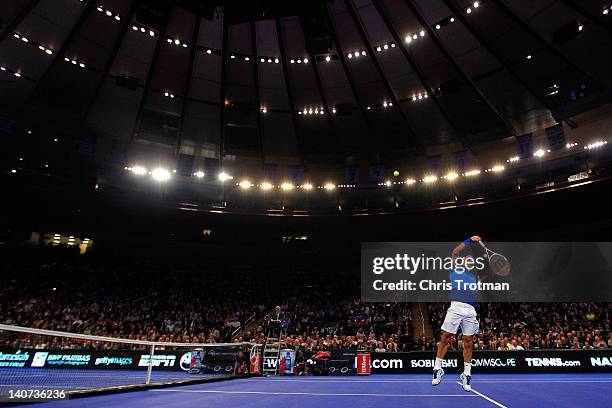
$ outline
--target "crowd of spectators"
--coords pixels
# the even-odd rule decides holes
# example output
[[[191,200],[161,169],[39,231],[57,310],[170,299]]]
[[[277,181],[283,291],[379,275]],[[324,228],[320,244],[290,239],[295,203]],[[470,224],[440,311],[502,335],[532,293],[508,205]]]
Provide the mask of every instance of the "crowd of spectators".
[[[207,343],[238,341],[263,342],[271,328],[270,317],[277,302],[282,306],[284,342],[307,352],[313,352],[338,348],[366,349],[379,352],[435,349],[437,336],[448,304],[364,303],[357,298],[357,286],[333,281],[326,275],[323,284],[306,275],[281,275],[267,280],[252,271],[234,271],[210,272],[211,266],[166,262],[124,262],[116,264],[100,263],[85,257],[51,258],[42,256],[26,259],[9,259],[4,268],[5,275],[0,290],[0,323],[95,335],[162,342]],[[476,350],[515,350],[543,348],[585,349],[612,347],[610,305],[591,303],[485,303],[478,306],[481,330],[474,342]],[[86,343],[67,338],[15,334],[0,332],[0,344],[21,347],[122,347],[111,343]],[[450,342],[450,349],[462,349],[461,336],[456,336]]]
[[[612,320],[609,304],[593,303],[480,303],[477,308],[480,322],[480,332],[474,340],[474,348],[484,350],[517,350],[540,349],[587,349],[612,347]],[[440,329],[445,315],[445,304],[428,304],[428,312],[434,332]],[[456,337],[450,340],[450,349],[462,349],[461,338]]]
[[[257,285],[250,285],[247,277],[224,273],[223,278],[202,272],[197,266],[172,267],[170,263],[129,263],[110,266],[89,261],[81,257],[74,259],[70,257],[70,261],[54,260],[49,263],[38,260],[11,260],[4,265],[4,278],[0,290],[0,322],[5,324],[102,336],[165,342],[200,343],[230,342],[234,332],[244,325],[248,318],[259,318],[267,302],[265,293],[257,293]],[[5,332],[0,334],[9,338],[0,338],[0,342],[23,347],[73,346],[121,347],[121,344],[82,342],[67,338],[27,335],[14,336]],[[236,285],[237,279],[244,283]]]

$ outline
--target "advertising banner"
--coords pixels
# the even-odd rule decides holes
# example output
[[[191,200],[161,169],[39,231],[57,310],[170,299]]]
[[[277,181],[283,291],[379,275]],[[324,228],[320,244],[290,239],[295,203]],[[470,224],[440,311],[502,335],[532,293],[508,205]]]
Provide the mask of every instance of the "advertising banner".
[[[472,370],[473,374],[480,373],[561,373],[590,372],[612,372],[612,350],[604,349],[594,350],[538,350],[516,351],[473,351]],[[390,352],[379,353],[373,352],[371,356],[372,374],[400,374],[431,373],[435,362],[435,351],[424,352],[395,353]],[[442,366],[446,373],[460,373],[463,369],[463,357],[461,352],[451,351],[447,354]]]
[[[137,369],[146,370],[151,362],[155,370],[182,371],[189,371],[191,358],[191,351],[174,351],[160,350],[151,357],[148,351],[139,350],[84,350],[80,349],[70,350],[10,349],[0,349],[0,368],[45,368],[68,369]],[[232,373],[240,350],[238,348],[213,347],[204,349],[202,357],[202,366],[206,372],[223,373]]]
[[[591,350],[538,350],[516,351],[474,350],[472,365],[474,373],[556,373],[597,372],[612,372],[612,349],[593,349]],[[29,349],[0,349],[0,370],[5,369],[83,369],[146,370],[150,360],[149,354],[143,351],[129,350],[66,350],[62,351]],[[435,359],[435,351],[418,351],[416,352],[373,352],[369,354],[372,374],[398,374],[431,373]],[[326,363],[328,375],[356,375],[358,371],[357,362],[357,354],[356,350],[334,349]],[[236,352],[223,349],[207,353],[203,358],[203,368],[208,372],[222,374],[232,374],[237,356]],[[153,356],[154,370],[178,371],[188,371],[190,366],[191,352],[166,351]],[[463,367],[462,353],[458,351],[449,351],[442,365],[446,373],[460,373]],[[363,375],[370,370],[362,370]]]

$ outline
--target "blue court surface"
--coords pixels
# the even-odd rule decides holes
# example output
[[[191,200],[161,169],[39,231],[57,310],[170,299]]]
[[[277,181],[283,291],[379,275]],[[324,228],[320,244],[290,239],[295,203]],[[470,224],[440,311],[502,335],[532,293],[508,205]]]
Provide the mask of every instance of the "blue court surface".
[[[314,407],[318,408],[335,407],[452,407],[457,408],[502,407],[601,407],[612,406],[612,374],[579,374],[475,375],[473,379],[473,392],[467,394],[458,383],[458,375],[448,373],[439,386],[432,388],[429,375],[374,375],[366,377],[263,377],[239,379],[219,382],[90,397],[47,403],[44,407],[104,407],[113,406],[147,408],[155,406],[174,407],[212,406],[219,407]]]

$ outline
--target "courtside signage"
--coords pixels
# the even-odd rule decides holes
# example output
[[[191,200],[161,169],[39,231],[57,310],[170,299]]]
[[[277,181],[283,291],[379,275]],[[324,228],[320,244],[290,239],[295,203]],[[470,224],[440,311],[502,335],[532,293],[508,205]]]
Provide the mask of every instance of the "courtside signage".
[[[472,362],[473,367],[482,373],[544,373],[599,372],[612,372],[612,355],[606,350],[539,350],[517,351],[493,351],[474,351]],[[435,352],[424,352],[399,353],[387,352],[381,353],[371,352],[372,364],[372,372],[376,374],[386,374],[431,373],[434,365]],[[447,353],[447,358],[443,361],[442,366],[448,373],[459,373],[463,366],[462,353],[455,351]]]

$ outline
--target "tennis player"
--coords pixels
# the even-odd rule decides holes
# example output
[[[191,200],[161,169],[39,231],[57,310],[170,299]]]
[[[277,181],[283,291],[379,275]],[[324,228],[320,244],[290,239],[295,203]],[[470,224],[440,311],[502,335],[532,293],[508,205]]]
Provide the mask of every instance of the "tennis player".
[[[477,283],[477,274],[464,267],[460,267],[456,261],[464,251],[474,243],[481,241],[480,236],[472,236],[454,248],[451,255],[455,266],[449,275],[453,286],[450,296],[451,304],[447,311],[442,327],[442,331],[433,371],[432,386],[439,385],[444,374],[442,363],[448,348],[448,341],[451,335],[455,335],[460,327],[463,335],[463,347],[464,369],[460,377],[463,389],[467,392],[471,392],[471,368],[473,341],[473,336],[479,332],[479,324],[475,308],[476,300],[476,292],[468,290],[457,290],[457,279],[465,283]]]

